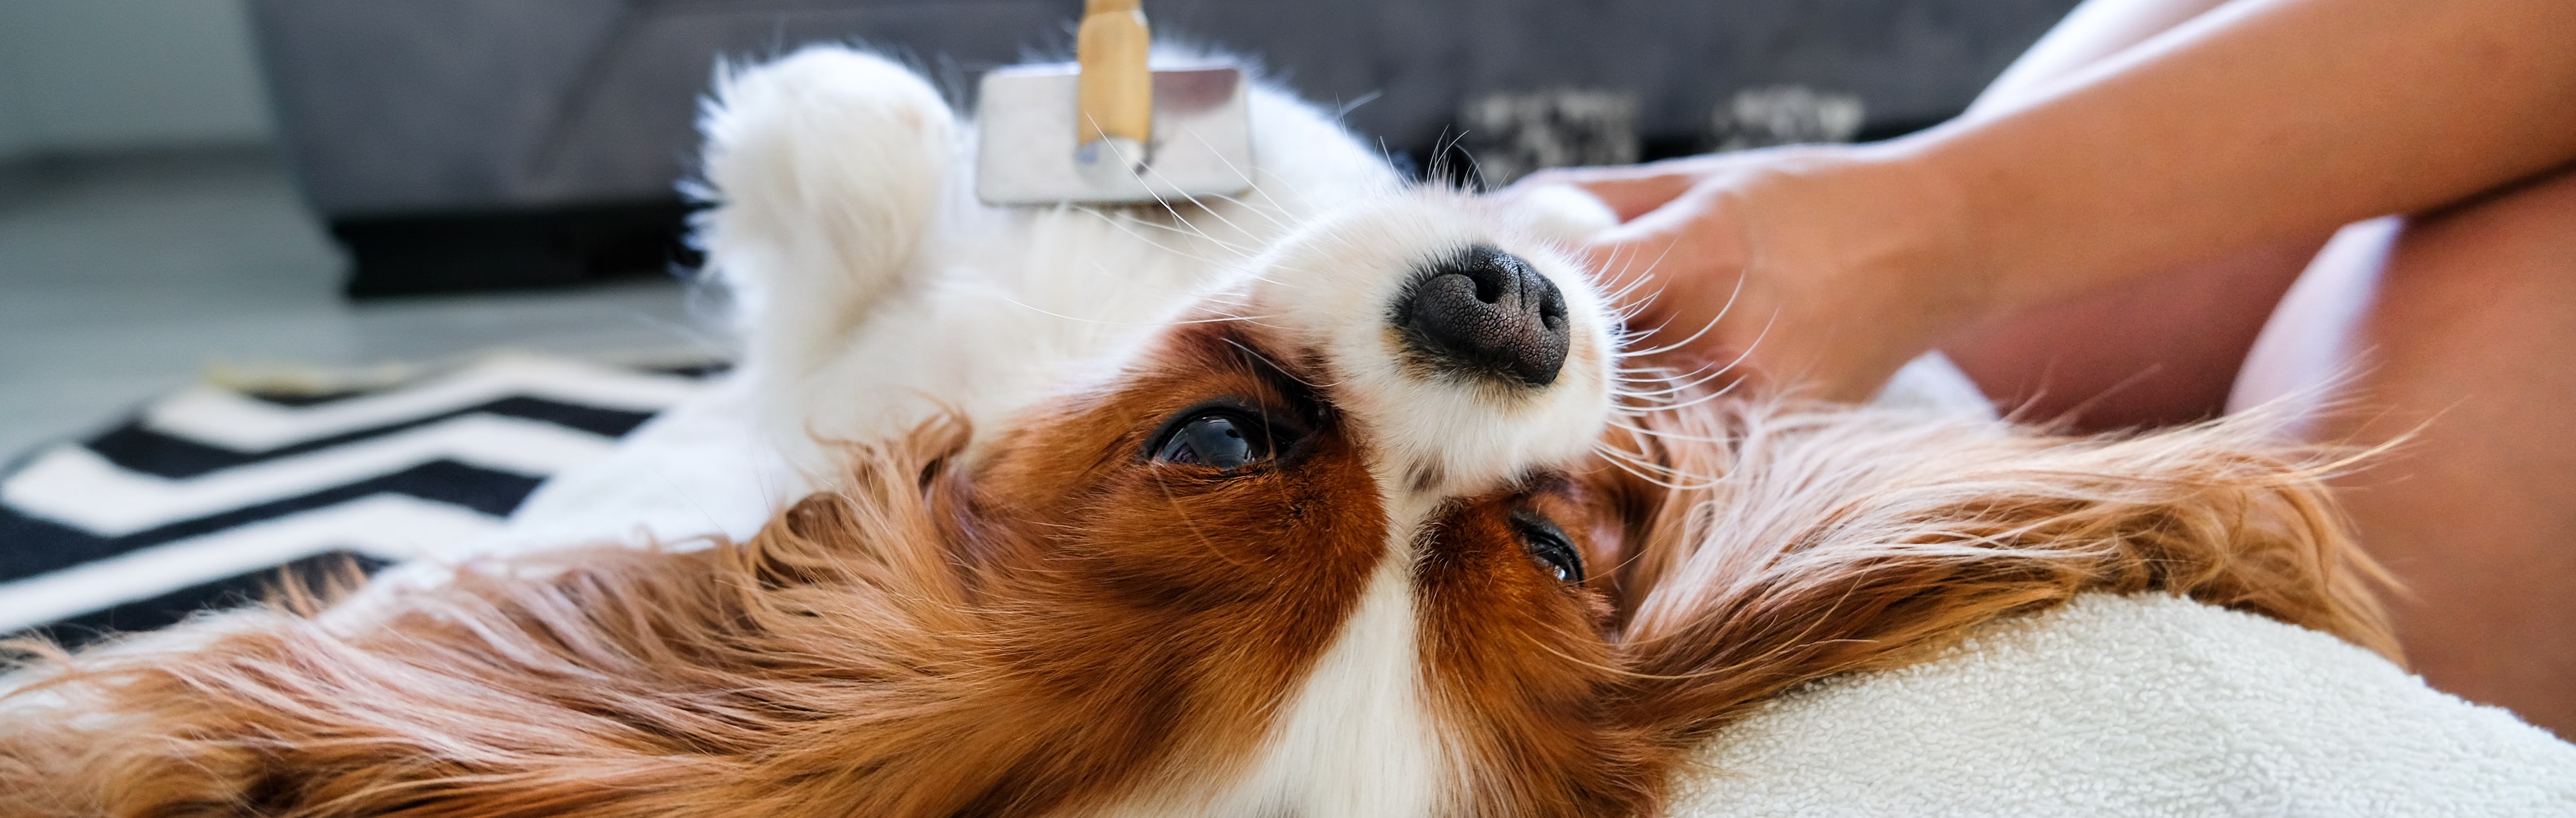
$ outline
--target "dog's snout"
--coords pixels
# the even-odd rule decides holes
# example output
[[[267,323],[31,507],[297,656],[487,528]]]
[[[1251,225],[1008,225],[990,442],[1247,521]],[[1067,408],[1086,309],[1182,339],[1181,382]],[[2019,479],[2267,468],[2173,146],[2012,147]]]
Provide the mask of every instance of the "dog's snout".
[[[1521,258],[1491,247],[1475,246],[1429,266],[1397,300],[1392,318],[1409,344],[1444,366],[1495,375],[1530,386],[1546,386],[1555,380],[1568,354],[1570,338],[1567,303],[1558,287]]]

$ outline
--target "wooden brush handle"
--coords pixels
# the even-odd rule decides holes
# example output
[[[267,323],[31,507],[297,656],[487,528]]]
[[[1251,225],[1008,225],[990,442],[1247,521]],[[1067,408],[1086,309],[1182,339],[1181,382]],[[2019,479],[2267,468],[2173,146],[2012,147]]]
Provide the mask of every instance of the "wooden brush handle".
[[[1087,144],[1106,137],[1130,138],[1140,144],[1150,144],[1152,89],[1148,57],[1150,38],[1148,25],[1138,0],[1087,0],[1085,14],[1078,28],[1077,43],[1080,144]]]

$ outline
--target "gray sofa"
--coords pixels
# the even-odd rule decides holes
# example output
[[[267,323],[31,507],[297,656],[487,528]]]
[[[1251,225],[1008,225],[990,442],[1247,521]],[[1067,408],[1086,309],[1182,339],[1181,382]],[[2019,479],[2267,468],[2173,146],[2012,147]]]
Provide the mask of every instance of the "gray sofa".
[[[288,151],[307,195],[356,255],[353,293],[559,283],[667,265],[682,207],[672,185],[690,171],[693,109],[717,59],[754,59],[818,40],[860,40],[908,54],[962,97],[982,68],[1066,51],[1077,0],[252,0],[253,16]],[[2073,0],[1606,0],[1588,3],[1535,0],[1155,0],[1147,5],[1160,33],[1248,54],[1312,99],[1357,104],[1347,122],[1396,151],[1425,155],[1449,128],[1461,101],[1478,93],[1553,87],[1607,88],[1635,94],[1650,155],[1691,149],[1711,108],[1741,88],[1791,82],[1857,93],[1871,114],[1863,134],[1901,132],[1954,114]]]

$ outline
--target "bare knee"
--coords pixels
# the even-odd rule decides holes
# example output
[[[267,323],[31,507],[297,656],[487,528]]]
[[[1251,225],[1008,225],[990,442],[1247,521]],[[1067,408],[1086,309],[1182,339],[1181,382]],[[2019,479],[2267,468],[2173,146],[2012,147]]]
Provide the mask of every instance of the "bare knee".
[[[2576,341],[2576,171],[2562,171],[2421,217],[2350,228],[2317,258],[2268,325],[2239,382],[2235,406],[2286,399],[2302,416],[2301,434],[2318,442],[2371,444],[2403,438],[2404,445],[2344,481],[2343,494],[2364,545],[2410,587],[2398,610],[2400,636],[2429,682],[2466,697],[2511,708],[2536,724],[2576,736],[2576,587],[2576,414],[2564,410],[2576,390]]]

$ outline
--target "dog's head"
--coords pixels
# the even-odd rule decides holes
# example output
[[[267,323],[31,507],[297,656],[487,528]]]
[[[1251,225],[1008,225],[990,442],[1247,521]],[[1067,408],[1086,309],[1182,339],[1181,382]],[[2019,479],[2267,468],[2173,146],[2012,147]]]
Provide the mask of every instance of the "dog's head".
[[[1591,757],[1593,684],[1605,663],[1603,578],[1617,554],[1621,516],[1588,476],[1613,405],[1618,323],[1581,271],[1484,202],[1423,192],[1349,210],[1298,232],[1132,351],[1111,376],[1026,414],[983,444],[970,472],[972,521],[961,534],[981,599],[1031,612],[1023,669],[1060,680],[1060,706],[1101,718],[1089,740],[1184,748],[1136,770],[1134,802],[1192,815],[1288,809],[1304,814],[1423,814],[1486,782],[1467,773],[1502,763],[1550,764]]]

